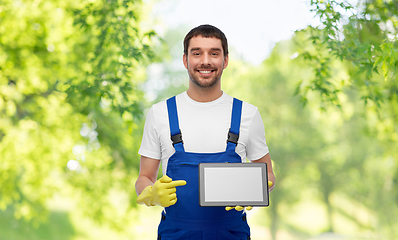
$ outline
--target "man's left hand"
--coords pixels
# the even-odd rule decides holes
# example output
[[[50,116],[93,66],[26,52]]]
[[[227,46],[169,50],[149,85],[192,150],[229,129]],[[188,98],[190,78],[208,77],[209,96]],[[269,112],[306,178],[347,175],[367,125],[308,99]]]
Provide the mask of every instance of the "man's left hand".
[[[228,206],[224,208],[226,209],[224,210],[228,211],[234,209],[238,211],[241,211],[245,209],[248,211],[249,211],[254,207],[250,206],[245,207],[241,206],[237,206],[233,207]],[[272,181],[268,181],[268,186],[269,188],[272,187],[270,190],[274,189],[273,188],[273,184],[274,185]]]
[[[225,210],[228,211],[234,209],[238,211],[241,211],[245,209],[249,211],[254,207],[250,206],[244,207],[240,206],[236,206],[234,207],[225,207]]]

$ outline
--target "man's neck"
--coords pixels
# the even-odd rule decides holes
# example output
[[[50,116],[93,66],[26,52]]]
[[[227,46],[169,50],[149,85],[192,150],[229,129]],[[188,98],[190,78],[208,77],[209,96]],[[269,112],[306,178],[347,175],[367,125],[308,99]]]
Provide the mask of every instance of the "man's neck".
[[[210,102],[215,100],[221,97],[223,93],[220,86],[215,86],[211,88],[202,89],[197,87],[198,86],[192,86],[190,82],[190,85],[187,91],[188,96],[195,101],[200,102]]]

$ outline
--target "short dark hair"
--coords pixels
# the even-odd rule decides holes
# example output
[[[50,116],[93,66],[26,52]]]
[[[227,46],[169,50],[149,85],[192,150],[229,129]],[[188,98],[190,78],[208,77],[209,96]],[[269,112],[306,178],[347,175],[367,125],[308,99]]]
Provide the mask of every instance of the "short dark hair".
[[[187,57],[188,53],[188,49],[190,40],[194,37],[199,36],[199,35],[203,37],[208,38],[214,37],[221,40],[224,56],[225,58],[228,54],[228,44],[227,39],[224,33],[219,29],[218,28],[211,25],[205,24],[206,25],[201,25],[192,29],[185,37],[183,42],[184,46],[184,53]]]

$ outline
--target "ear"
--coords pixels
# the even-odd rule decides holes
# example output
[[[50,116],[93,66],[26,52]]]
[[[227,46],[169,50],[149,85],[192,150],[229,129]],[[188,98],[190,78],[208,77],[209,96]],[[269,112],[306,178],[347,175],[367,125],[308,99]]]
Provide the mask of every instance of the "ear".
[[[229,56],[228,54],[224,59],[224,68],[222,69],[224,69],[228,66]]]
[[[184,53],[183,58],[183,62],[186,69],[188,69],[187,57]]]

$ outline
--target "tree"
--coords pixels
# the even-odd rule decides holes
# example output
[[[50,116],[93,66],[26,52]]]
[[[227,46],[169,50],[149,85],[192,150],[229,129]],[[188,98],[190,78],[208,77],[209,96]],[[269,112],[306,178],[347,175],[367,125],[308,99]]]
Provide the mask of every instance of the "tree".
[[[346,192],[350,197],[361,199],[367,207],[378,202],[382,209],[375,212],[380,231],[388,232],[387,236],[395,239],[396,233],[392,223],[397,210],[396,200],[398,195],[396,189],[389,187],[398,180],[397,155],[396,147],[398,138],[398,81],[397,77],[398,61],[397,38],[398,22],[396,17],[398,12],[398,5],[396,1],[388,1],[374,0],[358,1],[356,5],[351,4],[347,1],[329,1],[311,1],[311,6],[321,21],[321,25],[317,27],[310,27],[298,33],[307,35],[307,43],[299,45],[300,49],[298,53],[313,69],[313,77],[301,81],[297,88],[297,92],[302,98],[304,103],[308,102],[307,97],[310,92],[317,93],[323,100],[320,105],[323,109],[329,104],[341,106],[341,99],[348,98],[355,103],[354,97],[361,100],[363,104],[356,107],[366,109],[362,115],[366,123],[365,136],[371,138],[379,147],[372,152],[375,164],[371,167],[364,161],[360,176],[365,179],[371,178],[367,185],[372,187],[374,191],[366,191],[364,186],[353,184],[351,190]],[[337,75],[332,66],[337,61],[341,62],[346,70],[346,75]],[[389,206],[386,210],[381,206]],[[367,196],[372,196],[365,199],[365,191]],[[389,166],[387,172],[385,166]]]
[[[339,105],[337,93],[345,89],[354,88],[360,92],[360,97],[366,103],[373,102],[379,108],[387,109],[392,117],[396,118],[396,98],[398,91],[398,83],[396,74],[398,66],[397,34],[398,22],[396,18],[398,7],[396,1],[389,1],[371,0],[361,1],[355,6],[346,1],[324,0],[311,0],[311,6],[321,22],[320,26],[308,28],[308,40],[313,43],[310,50],[303,43],[300,53],[314,68],[315,77],[308,81],[301,83],[299,90],[300,94],[305,98],[307,91],[313,91],[318,92],[324,100]],[[350,68],[349,75],[345,78],[337,78],[330,69],[330,64],[333,59],[338,59],[346,64]]]
[[[0,207],[3,211],[8,207],[15,208],[15,218],[34,219],[36,223],[44,219],[48,201],[56,195],[61,194],[75,197],[86,213],[98,220],[107,222],[116,227],[123,228],[119,221],[126,220],[130,209],[135,206],[134,178],[138,168],[137,150],[139,142],[135,136],[140,135],[138,124],[142,112],[143,94],[139,87],[145,75],[144,65],[156,59],[153,50],[158,41],[154,31],[141,27],[142,1],[124,1],[120,0],[102,1],[17,1],[5,0],[0,7],[0,184]]]

